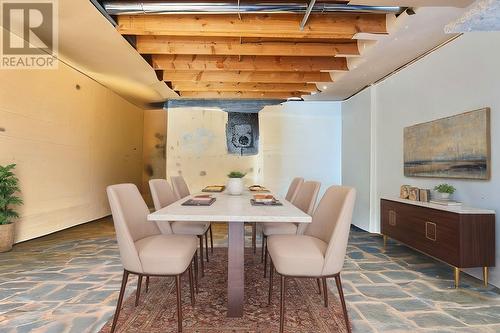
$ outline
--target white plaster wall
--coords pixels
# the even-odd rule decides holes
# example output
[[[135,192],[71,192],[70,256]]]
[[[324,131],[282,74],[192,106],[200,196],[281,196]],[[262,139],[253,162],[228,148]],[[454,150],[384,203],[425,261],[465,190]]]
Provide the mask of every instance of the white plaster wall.
[[[342,105],[342,184],[355,187],[357,191],[357,196],[353,216],[352,224],[364,230],[373,231],[376,227],[371,225],[370,220],[370,200],[371,144],[371,89],[366,89],[353,97],[347,100]]]
[[[372,132],[376,133],[376,144],[372,146],[372,176],[371,182],[376,184],[372,189],[371,194],[373,198],[371,208],[374,212],[372,222],[379,226],[379,200],[381,196],[398,196],[400,184],[411,184],[419,187],[430,188],[441,182],[449,182],[457,188],[456,199],[473,206],[492,209],[500,213],[500,156],[498,148],[500,143],[500,67],[497,62],[500,57],[500,32],[492,33],[472,33],[466,34],[371,88],[372,99],[371,112],[376,118],[372,123]],[[405,178],[403,172],[403,128],[412,125],[484,107],[491,107],[492,177],[490,181],[479,181],[415,178]],[[497,246],[496,250],[497,268],[491,268],[491,282],[500,287],[500,228],[497,224],[496,232]],[[479,269],[467,270],[476,277],[482,277]],[[354,99],[364,97],[357,95]]]
[[[322,183],[319,198],[328,186],[341,183],[342,121],[340,103],[334,102],[288,102],[281,106],[266,107],[260,114],[261,118],[261,138],[263,158],[263,175],[264,183],[281,194],[285,194],[292,179],[297,176],[301,176],[308,180],[316,180]]]
[[[295,102],[277,106],[267,107],[259,113],[260,131],[260,139],[259,154],[254,156],[240,156],[227,154],[225,130],[228,114],[215,108],[172,108],[168,110],[167,153],[167,177],[180,174],[184,176],[192,192],[198,191],[208,184],[225,183],[227,173],[233,170],[247,171],[248,175],[244,178],[248,186],[253,183],[263,184],[281,194],[285,194],[292,177],[299,176],[320,181],[324,186],[341,183],[341,121],[340,104],[335,102]]]

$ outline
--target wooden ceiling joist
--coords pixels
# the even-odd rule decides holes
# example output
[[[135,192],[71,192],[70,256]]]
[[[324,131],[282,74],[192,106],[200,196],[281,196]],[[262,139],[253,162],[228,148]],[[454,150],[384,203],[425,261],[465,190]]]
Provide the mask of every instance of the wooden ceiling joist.
[[[359,14],[336,13],[332,14],[312,14],[309,18],[308,23],[304,30],[298,29],[303,15],[297,14],[245,14],[239,19],[237,15],[119,15],[117,28],[120,33],[126,35],[156,35],[179,36],[211,36],[234,37],[263,37],[296,38],[343,38],[350,39],[357,33],[387,34],[386,14]]]
[[[225,71],[229,70],[240,71],[284,71],[288,72],[299,71],[309,71],[311,72],[325,70],[336,70],[343,71],[348,70],[346,57],[292,57],[270,56],[222,56],[200,55],[152,55],[152,64],[154,69],[167,70],[196,70]]]
[[[202,55],[233,55],[240,56],[249,55],[272,56],[327,56],[331,57],[339,55],[347,55],[354,56],[359,55],[358,45],[356,40],[345,43],[315,43],[293,42],[245,42],[238,38],[230,37],[226,38],[222,37],[212,37],[214,38],[200,37],[152,36],[145,35],[136,37],[136,47],[139,53],[146,54],[161,54]]]
[[[294,91],[307,93],[316,92],[318,91],[315,84],[301,83],[269,83],[227,82],[172,82],[173,89],[177,91],[188,91],[197,92],[208,91],[231,92],[245,91],[258,92],[266,91],[267,92],[287,92]]]
[[[179,93],[181,97],[190,98],[210,99],[214,98],[235,99],[286,99],[292,97],[300,97],[304,94],[300,92],[216,92],[203,92],[183,91]]]
[[[325,82],[331,82],[333,81],[329,73],[323,72],[260,72],[216,71],[163,71],[163,80],[173,82],[188,81],[195,82],[199,81],[204,82],[245,82],[268,83],[302,83]]]

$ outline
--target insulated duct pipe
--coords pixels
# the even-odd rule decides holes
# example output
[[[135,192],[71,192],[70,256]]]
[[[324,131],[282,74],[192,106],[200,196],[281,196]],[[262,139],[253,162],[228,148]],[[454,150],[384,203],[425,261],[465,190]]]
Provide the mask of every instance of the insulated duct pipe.
[[[165,14],[221,14],[254,13],[303,13],[307,10],[308,4],[306,3],[238,3],[231,3],[223,2],[217,3],[205,2],[167,2],[163,1],[143,2],[111,1],[103,1],[103,5],[106,11],[111,15],[132,15]],[[336,12],[371,13],[399,14],[405,10],[405,7],[389,6],[375,6],[349,5],[329,3],[316,3],[311,10],[313,13]]]

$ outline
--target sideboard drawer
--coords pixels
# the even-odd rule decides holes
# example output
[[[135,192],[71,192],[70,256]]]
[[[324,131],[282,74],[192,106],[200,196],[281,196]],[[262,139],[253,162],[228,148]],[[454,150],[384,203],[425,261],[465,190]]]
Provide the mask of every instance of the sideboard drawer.
[[[454,265],[458,266],[460,259],[459,234],[459,222],[454,214],[446,212],[403,204],[397,202],[383,201],[381,207],[382,233],[430,255]]]

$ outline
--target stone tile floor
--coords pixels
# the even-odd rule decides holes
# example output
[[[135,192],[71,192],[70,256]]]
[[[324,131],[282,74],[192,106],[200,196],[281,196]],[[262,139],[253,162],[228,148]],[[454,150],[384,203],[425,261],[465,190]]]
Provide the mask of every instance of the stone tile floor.
[[[0,332],[96,332],[113,314],[121,278],[121,267],[112,222],[108,218],[16,245],[12,252],[0,254]],[[381,237],[352,228],[343,276],[344,288],[354,332],[500,332],[500,290],[492,286],[484,289],[482,282],[462,273],[462,287],[456,291],[453,287],[453,276],[451,268],[394,242],[389,242],[386,251],[382,247]],[[218,223],[214,228],[215,245],[224,246],[226,241],[226,226]],[[128,295],[135,290],[135,282],[132,278],[128,288]],[[247,242],[250,246],[250,229],[247,229]],[[336,293],[334,283],[329,286]]]

